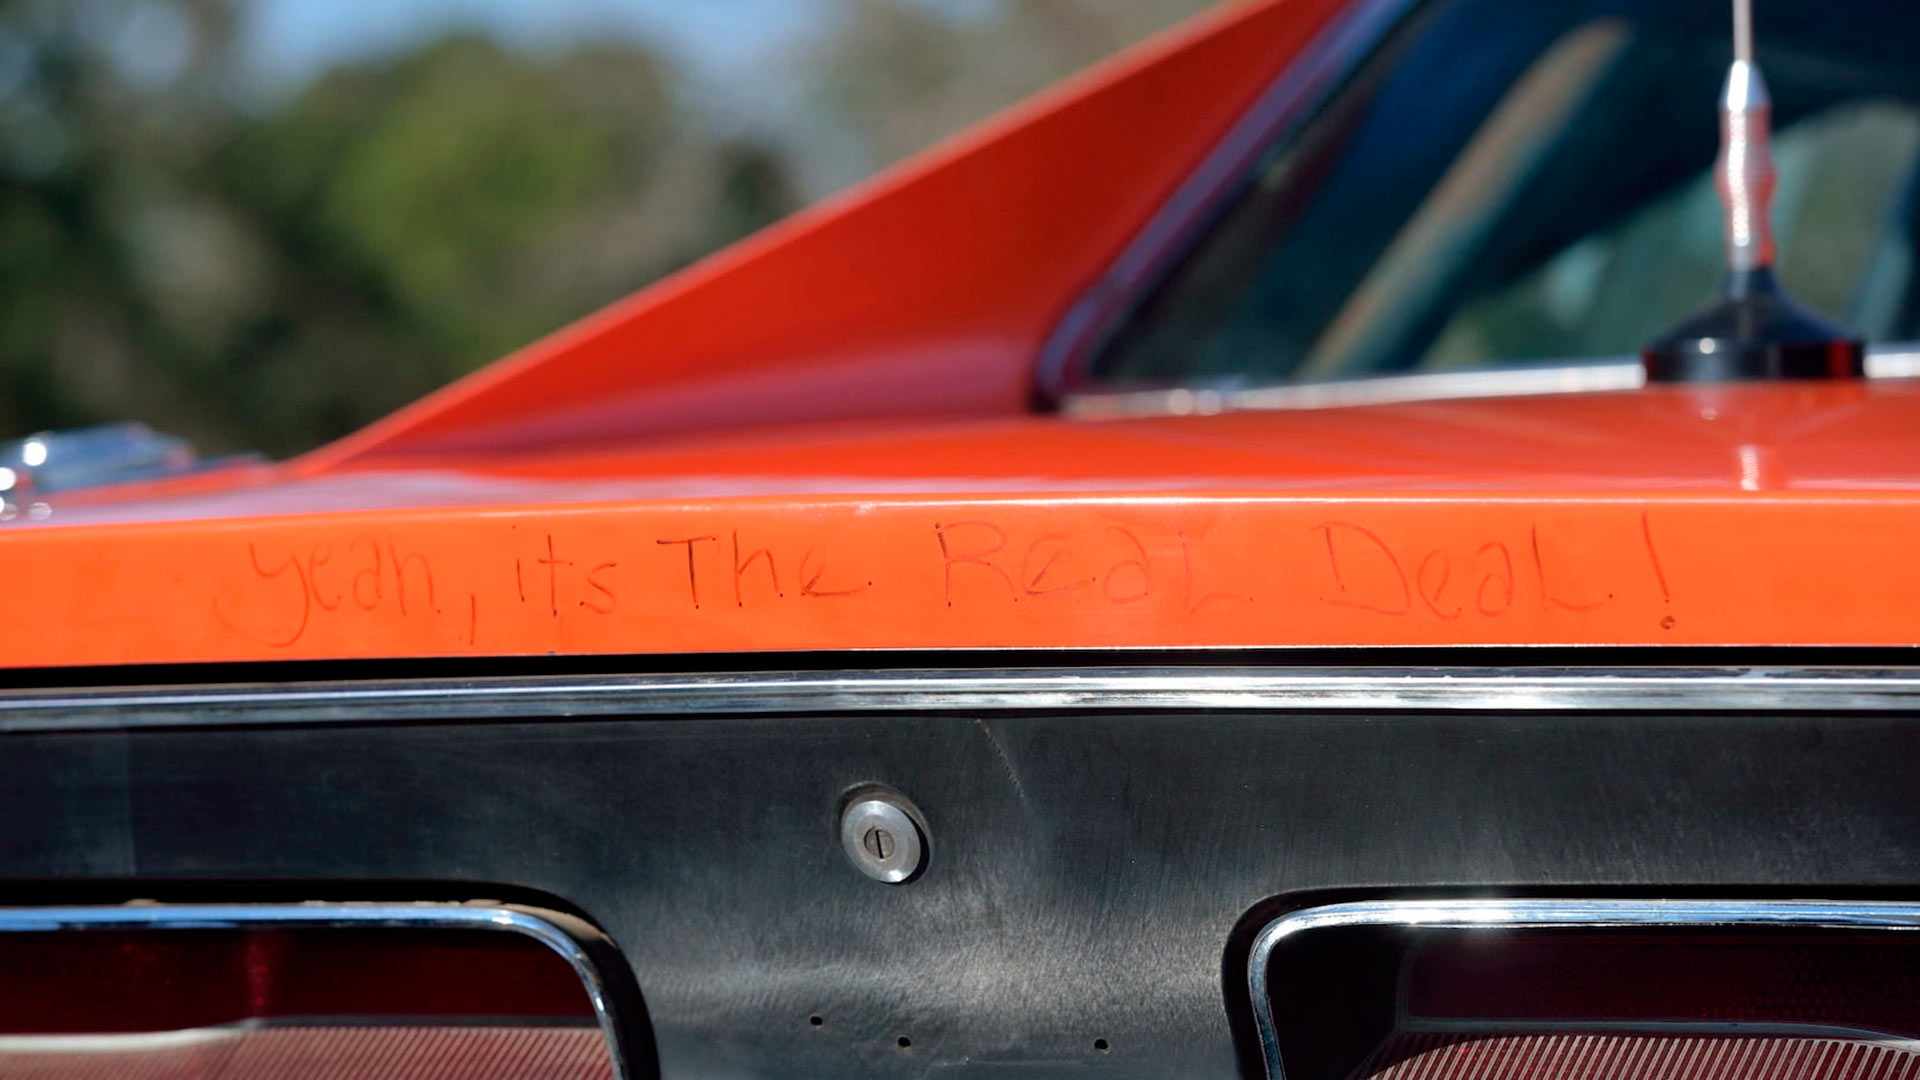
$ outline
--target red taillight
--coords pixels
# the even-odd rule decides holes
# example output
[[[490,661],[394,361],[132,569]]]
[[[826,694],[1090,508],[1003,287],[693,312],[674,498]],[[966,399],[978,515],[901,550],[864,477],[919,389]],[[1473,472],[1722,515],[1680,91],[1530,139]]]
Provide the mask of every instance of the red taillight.
[[[1287,934],[1269,935],[1263,995],[1254,989],[1260,1052],[1270,1075],[1291,1080],[1884,1080],[1920,1076],[1920,907],[1893,906],[1878,915],[1818,904],[1738,905],[1681,902],[1640,904],[1463,901],[1458,904],[1354,904],[1330,917],[1309,912]],[[1538,926],[1541,919],[1565,919],[1570,925]]]
[[[595,1015],[574,969],[545,945],[524,936],[480,931],[272,930],[104,931],[0,934],[0,1034],[111,1033],[163,1031],[247,1022],[336,1017],[395,1018],[414,1022],[437,1018],[505,1018],[594,1022]]]
[[[1418,1025],[1516,1022],[1789,1025],[1843,1027],[1893,1035],[1920,1036],[1920,941],[1906,935],[1801,934],[1564,932],[1470,932],[1431,936],[1409,954],[1403,976],[1403,1016]]]
[[[1920,1048],[1903,1038],[1920,1034],[1920,943],[1905,935],[1852,936],[1775,933],[1528,932],[1435,934],[1412,949],[1404,962],[1397,1027],[1356,1075],[1398,1080],[1501,1076],[1601,1080],[1858,1080],[1920,1076]]]
[[[612,1080],[615,1061],[581,971],[545,941],[499,930],[393,927],[288,926],[227,928],[100,928],[0,933],[0,1076],[58,1080],[143,1078],[313,1080],[337,1077],[416,1080]]]

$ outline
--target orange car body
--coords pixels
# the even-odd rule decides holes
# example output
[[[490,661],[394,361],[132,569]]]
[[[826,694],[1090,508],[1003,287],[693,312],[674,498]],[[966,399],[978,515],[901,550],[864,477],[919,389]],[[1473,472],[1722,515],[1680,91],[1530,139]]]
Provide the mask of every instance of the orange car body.
[[[0,664],[23,667],[369,658],[705,653],[769,650],[1557,645],[1912,645],[1920,576],[1908,533],[1920,504],[1920,387],[1901,381],[1665,387],[1590,394],[1108,419],[1035,409],[1037,358],[1060,321],[1302,50],[1366,5],[1329,0],[1233,5],[565,330],[344,440],[291,462],[50,498],[0,526],[8,617],[0,620]]]

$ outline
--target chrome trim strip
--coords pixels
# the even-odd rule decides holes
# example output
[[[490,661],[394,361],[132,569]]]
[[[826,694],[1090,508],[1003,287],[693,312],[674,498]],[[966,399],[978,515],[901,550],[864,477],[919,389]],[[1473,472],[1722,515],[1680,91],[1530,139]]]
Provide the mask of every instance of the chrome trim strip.
[[[1870,378],[1882,379],[1905,378],[1920,376],[1920,343],[1903,343],[1874,346],[1869,346],[1865,358],[1865,374]]]
[[[1068,418],[1086,420],[1132,419],[1165,416],[1210,415],[1224,412],[1306,410],[1422,401],[1627,391],[1645,387],[1644,369],[1636,358],[1613,358],[1598,362],[1419,373],[1331,381],[1253,386],[1226,385],[1078,392],[1065,396],[1060,408]],[[1874,380],[1920,377],[1920,343],[1870,346],[1865,361],[1866,375]]]
[[[1422,401],[1636,390],[1645,384],[1644,370],[1637,362],[1433,372],[1332,381],[1216,389],[1202,387],[1076,394],[1063,401],[1062,411],[1072,419],[1102,420],[1185,415],[1207,415],[1235,411],[1303,410]]]
[[[1364,901],[1303,909],[1285,914],[1267,924],[1255,938],[1248,963],[1248,985],[1262,1057],[1270,1080],[1285,1080],[1268,986],[1273,951],[1286,939],[1311,930],[1375,926],[1462,929],[1516,929],[1570,927],[1726,927],[1751,926],[1920,931],[1920,904],[1896,902],[1872,903],[1809,901],[1505,899],[1465,899]]]
[[[465,929],[509,932],[529,937],[549,947],[572,967],[587,992],[607,1046],[616,1080],[629,1076],[626,1059],[601,976],[582,944],[555,920],[574,921],[570,917],[520,906],[442,903],[364,903],[330,902],[291,904],[131,904],[114,906],[0,907],[0,933],[78,931],[134,928],[163,930],[329,928]]]
[[[219,1042],[249,1028],[233,1026],[196,1028],[161,1032],[88,1035],[59,1034],[55,1035],[0,1035],[0,1055],[15,1053],[59,1053],[66,1054],[154,1052]]]
[[[1920,710],[1920,668],[1695,668],[1529,669],[1457,667],[1387,668],[1199,668],[1092,667],[986,671],[926,670],[514,678],[111,689],[16,691],[0,699],[0,734],[320,723],[754,715],[1021,709],[1084,711],[1119,709],[1557,711],[1611,709],[1682,711],[1813,710],[1832,712]]]

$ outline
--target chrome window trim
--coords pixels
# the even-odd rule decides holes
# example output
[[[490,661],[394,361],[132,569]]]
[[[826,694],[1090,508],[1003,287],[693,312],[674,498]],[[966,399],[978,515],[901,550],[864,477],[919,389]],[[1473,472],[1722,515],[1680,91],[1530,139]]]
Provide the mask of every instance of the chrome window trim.
[[[1286,939],[1311,930],[1362,927],[1470,929],[1705,927],[1784,927],[1920,931],[1920,903],[1878,902],[1695,900],[1608,900],[1529,898],[1472,898],[1460,899],[1362,901],[1306,908],[1284,914],[1266,924],[1255,938],[1249,958],[1247,980],[1260,1052],[1269,1080],[1285,1080],[1268,986],[1273,952]]]
[[[628,1064],[602,976],[575,933],[590,931],[586,924],[571,932],[558,924],[579,922],[571,917],[527,907],[473,903],[381,903],[319,902],[291,904],[142,904],[0,908],[0,933],[87,931],[115,929],[170,930],[326,928],[460,929],[516,933],[544,944],[572,967],[587,993],[608,1052],[615,1080],[629,1078]]]
[[[1869,378],[1890,379],[1920,376],[1920,341],[1894,344],[1869,345],[1865,358],[1865,373]]]
[[[1065,399],[1061,411],[1070,419],[1089,420],[1135,419],[1161,416],[1210,415],[1226,412],[1306,410],[1425,401],[1637,390],[1645,384],[1644,370],[1638,362],[1611,362],[1433,372],[1314,382],[1214,388],[1200,387],[1078,393]]]
[[[1061,410],[1069,419],[1112,420],[1249,411],[1292,411],[1424,401],[1629,391],[1643,388],[1647,382],[1639,359],[1609,358],[1600,361],[1427,372],[1318,382],[1178,387],[1137,390],[1097,390],[1072,393],[1063,400]],[[1867,378],[1894,379],[1920,376],[1920,342],[1869,346],[1865,360]]]
[[[1555,712],[1599,709],[1691,712],[1760,710],[1883,711],[1920,709],[1920,667],[1876,668],[1758,667],[1540,669],[1475,667],[1338,668],[1334,667],[1111,667],[793,672],[289,683],[185,687],[14,691],[0,698],[0,734],[285,724],[357,724],[447,720],[498,721],[585,718],[947,711],[1175,709],[1306,711],[1406,710]]]
[[[1297,133],[1332,97],[1334,92],[1423,0],[1362,0],[1338,15],[1282,69],[1136,233],[1089,287],[1077,294],[1042,345],[1035,367],[1035,391],[1046,402],[1067,401],[1086,378],[1095,352],[1124,319],[1127,310],[1150,291],[1188,249],[1265,152]]]

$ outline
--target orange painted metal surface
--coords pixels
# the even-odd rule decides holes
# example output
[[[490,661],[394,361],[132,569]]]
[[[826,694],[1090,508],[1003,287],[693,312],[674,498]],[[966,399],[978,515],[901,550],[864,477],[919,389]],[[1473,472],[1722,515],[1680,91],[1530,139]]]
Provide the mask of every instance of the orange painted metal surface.
[[[1339,0],[1290,0],[1235,7],[636,297],[336,445],[293,462],[51,499],[0,524],[0,665],[19,667],[261,660],[866,649],[1584,644],[1920,644],[1920,566],[1911,544],[1920,513],[1920,382],[1767,385],[1100,422],[1025,414],[1034,356],[1051,324],[1256,93],[1344,6]]]
[[[599,455],[505,460],[449,475],[429,467],[342,474],[283,486],[284,507],[333,506],[334,512],[262,516],[262,491],[224,507],[215,495],[67,509],[0,538],[10,610],[0,642],[10,665],[310,658],[631,653],[796,649],[1554,644],[1914,644],[1920,637],[1920,566],[1912,547],[1920,506],[1920,383],[1758,386],[1096,423],[1043,418],[959,423],[937,430],[885,423]],[[418,489],[426,483],[461,504],[419,509]]]

